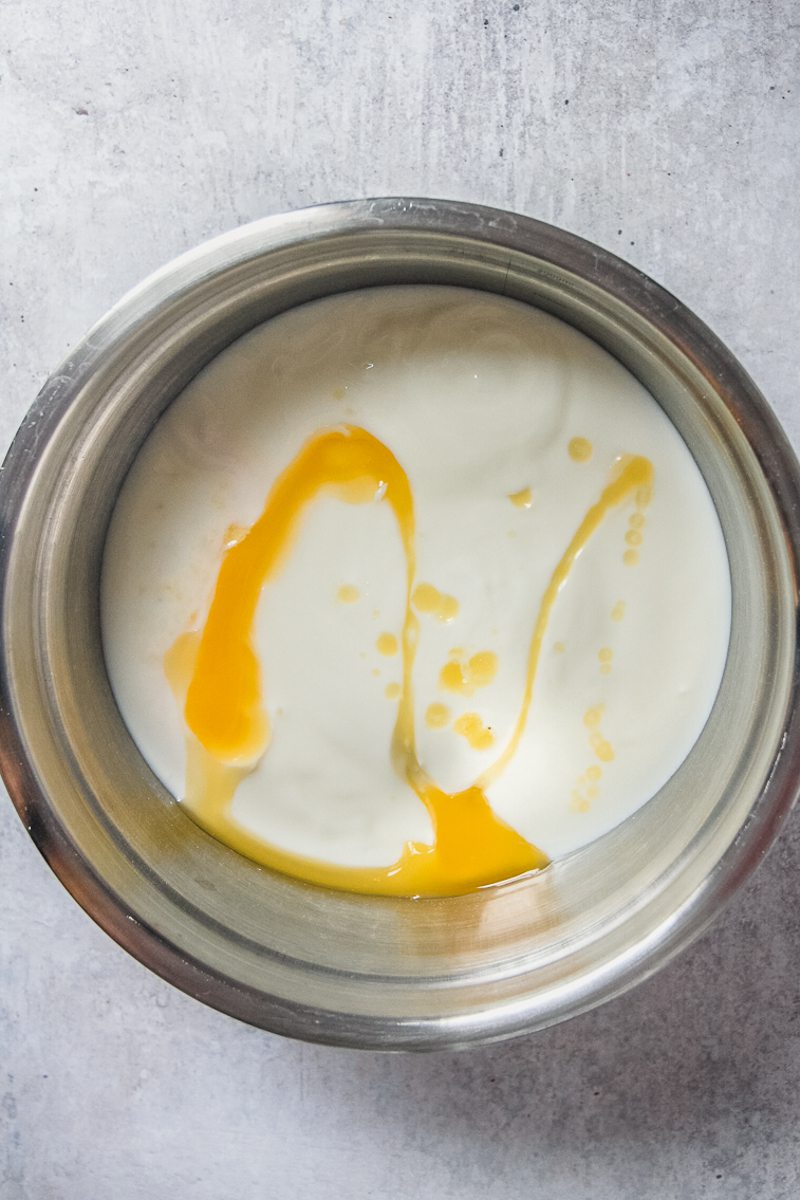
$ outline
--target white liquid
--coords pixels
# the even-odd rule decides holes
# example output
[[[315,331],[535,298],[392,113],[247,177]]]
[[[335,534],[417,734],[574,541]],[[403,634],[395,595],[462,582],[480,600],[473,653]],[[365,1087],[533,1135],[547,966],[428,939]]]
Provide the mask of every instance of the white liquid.
[[[389,447],[408,474],[416,505],[418,578],[457,598],[460,613],[448,624],[422,614],[414,681],[418,754],[428,773],[447,791],[468,787],[504,747],[519,710],[533,622],[554,569],[589,507],[598,499],[619,456],[641,454],[654,464],[655,483],[635,567],[623,561],[632,505],[612,511],[581,554],[556,603],[543,647],[530,714],[517,754],[487,794],[496,813],[551,857],[561,856],[612,828],[652,796],[683,762],[707,719],[722,676],[731,622],[729,573],[721,530],[704,482],[682,439],[649,394],[619,363],[590,340],[555,318],[512,301],[457,288],[370,289],[295,309],[255,330],[222,354],[177,399],[146,443],[126,480],[111,525],[105,557],[102,596],[103,637],[110,678],[123,716],[145,758],[175,797],[184,796],[186,726],[164,674],[163,656],[179,635],[204,623],[230,525],[251,526],[273,483],[312,433],[342,423],[362,426]],[[263,591],[255,635],[273,733],[268,752],[236,791],[231,812],[240,826],[290,852],[352,866],[392,864],[407,840],[432,841],[428,813],[389,759],[396,704],[385,696],[386,685],[400,680],[400,660],[377,652],[378,634],[401,630],[406,570],[397,528],[386,505],[351,506],[323,496],[308,512],[280,575]],[[468,655],[491,649],[500,663],[494,680],[467,698],[441,690],[439,672],[456,646]],[[452,727],[453,718],[476,711],[494,735],[492,749],[475,751]],[[614,758],[599,760],[585,716],[594,709]],[[424,716],[432,701],[448,705],[452,719],[445,729],[429,729]],[[574,437],[591,442],[591,459],[576,462],[567,450]],[[358,589],[355,603],[337,598],[343,584]],[[530,487],[530,508],[508,498]]]

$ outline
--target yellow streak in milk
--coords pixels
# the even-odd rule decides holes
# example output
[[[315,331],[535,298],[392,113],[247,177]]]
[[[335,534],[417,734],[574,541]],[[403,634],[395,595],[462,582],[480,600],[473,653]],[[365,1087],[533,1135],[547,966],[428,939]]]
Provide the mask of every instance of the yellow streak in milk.
[[[549,859],[494,814],[484,793],[513,757],[527,721],[541,647],[552,609],[579,553],[610,510],[622,503],[632,492],[649,497],[653,473],[649,460],[636,457],[620,462],[617,474],[584,518],[559,563],[542,598],[531,641],[522,705],[509,741],[498,759],[472,786],[453,794],[442,791],[421,766],[416,749],[412,679],[420,625],[411,605],[415,592],[415,521],[413,497],[406,474],[389,449],[363,428],[343,426],[313,435],[274,484],[260,517],[242,538],[227,548],[203,630],[180,636],[165,657],[165,671],[177,696],[185,695],[184,714],[188,728],[186,802],[198,821],[223,842],[267,866],[321,885],[365,893],[412,896],[459,894],[543,867]],[[396,863],[382,868],[343,867],[285,851],[241,829],[229,813],[235,790],[268,749],[271,733],[252,633],[262,588],[280,571],[305,509],[323,492],[351,504],[386,502],[392,508],[400,533],[406,561],[405,611],[400,641],[402,673],[391,751],[393,764],[429,811],[434,833],[432,845],[408,841]],[[471,661],[478,686],[492,678],[497,661],[488,651]],[[470,716],[470,740],[486,748],[492,735]]]

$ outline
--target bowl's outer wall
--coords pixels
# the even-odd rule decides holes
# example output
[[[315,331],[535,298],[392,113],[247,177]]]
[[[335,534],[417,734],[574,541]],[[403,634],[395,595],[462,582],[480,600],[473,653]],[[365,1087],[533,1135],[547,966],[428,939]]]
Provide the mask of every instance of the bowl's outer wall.
[[[737,361],[692,314],[645,276],[606,252],[559,230],[513,214],[442,201],[391,199],[329,205],[255,223],[210,242],[164,268],[123,299],[87,336],[45,386],[11,446],[0,479],[0,591],[3,639],[0,660],[0,767],[21,817],[52,868],[87,912],[133,955],[181,989],[236,1017],[284,1034],[337,1044],[388,1049],[460,1046],[543,1027],[600,1003],[649,975],[701,932],[766,852],[796,798],[798,767],[796,588],[800,492],[796,460],[769,408]],[[262,319],[316,296],[363,286],[400,282],[462,283],[537,303],[584,330],[615,353],[652,389],[694,452],[720,511],[731,561],[734,607],[731,653],[719,700],[696,750],[663,792],[618,831],[539,876],[469,897],[440,901],[394,901],[334,894],[265,872],[205,836],[166,795],[140,758],[119,717],[106,677],[99,636],[98,583],[104,537],[115,496],[137,449],[164,407],[215,353]],[[676,822],[677,803],[688,795],[692,809]]]

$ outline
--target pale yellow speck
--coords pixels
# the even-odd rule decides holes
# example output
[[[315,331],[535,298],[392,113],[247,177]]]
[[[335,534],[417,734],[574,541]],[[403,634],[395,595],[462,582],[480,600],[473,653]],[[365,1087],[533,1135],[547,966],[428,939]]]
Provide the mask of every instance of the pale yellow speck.
[[[598,659],[602,662],[610,662],[613,658],[613,650],[609,647],[602,647],[598,653]]]
[[[443,729],[449,724],[451,714],[447,706],[438,702],[434,702],[429,705],[425,714],[425,720],[427,725],[433,729]]]
[[[455,658],[459,658],[464,656],[465,652],[464,648],[460,646],[452,648],[449,652],[450,657]]]
[[[371,672],[372,676],[377,678],[380,677],[381,673],[380,669],[376,667],[374,668],[373,668]]]
[[[602,776],[602,769],[599,765],[593,764],[586,769],[586,776],[589,781],[595,783],[599,782]]]
[[[387,699],[392,700],[398,699],[401,693],[401,688],[399,683],[396,682],[392,682],[387,684],[384,690],[384,693]]]
[[[599,726],[602,719],[603,709],[603,705],[598,705],[588,709],[584,715],[583,721],[587,728],[593,729]]]
[[[565,643],[561,641],[554,642],[553,648],[555,653],[559,654],[563,654],[566,649]]]
[[[643,540],[643,535],[639,530],[631,528],[625,533],[625,541],[627,545],[634,547],[641,545]]]
[[[652,497],[652,486],[642,486],[637,490],[635,498],[636,503],[639,508],[643,508],[648,506]]]
[[[600,665],[600,673],[604,675],[610,675],[612,672],[612,666],[610,662],[605,662]]]
[[[388,631],[380,634],[376,642],[376,647],[381,654],[388,657],[398,654],[398,640],[396,636]]]
[[[621,600],[618,600],[611,611],[611,619],[616,622],[623,620],[625,613],[625,602]]]
[[[646,519],[643,513],[637,511],[631,514],[629,518],[629,525],[635,529],[642,529],[645,525]]]
[[[475,713],[466,713],[456,719],[453,726],[456,732],[465,738],[472,749],[477,750],[486,750],[493,744],[494,738],[490,729],[484,725],[480,716]]]
[[[349,604],[357,602],[361,596],[359,590],[355,585],[349,584],[343,584],[338,588],[337,595],[337,599],[340,603]]]
[[[345,388],[341,387],[336,387],[333,391],[333,399],[340,401],[344,399],[346,394]]]
[[[589,811],[590,807],[589,801],[578,791],[572,792],[571,807],[574,811],[581,812],[585,812]]]
[[[577,462],[588,462],[592,456],[593,450],[592,443],[587,439],[583,437],[573,437],[568,444],[568,452],[571,458]]]
[[[639,561],[639,554],[637,550],[633,549],[627,549],[623,555],[623,562],[628,566],[635,566]]]
[[[532,491],[530,487],[526,487],[518,491],[510,494],[508,498],[515,507],[523,509],[530,509],[532,505],[533,499]]]
[[[605,739],[601,737],[596,742],[593,738],[593,748],[598,759],[602,762],[612,762],[615,756],[612,745]]]

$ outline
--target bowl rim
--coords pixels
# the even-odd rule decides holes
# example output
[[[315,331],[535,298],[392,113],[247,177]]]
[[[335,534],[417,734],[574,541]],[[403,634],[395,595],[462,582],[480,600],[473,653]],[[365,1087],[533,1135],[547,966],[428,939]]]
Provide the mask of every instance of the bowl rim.
[[[332,202],[263,218],[214,237],[167,263],[128,292],[93,326],[43,386],[15,436],[0,472],[0,619],[5,633],[10,552],[17,521],[49,438],[67,410],[77,381],[90,375],[101,358],[161,302],[240,262],[329,233],[345,234],[376,228],[385,231],[440,232],[529,254],[575,274],[613,296],[667,336],[720,390],[756,457],[780,517],[795,586],[795,609],[800,557],[800,467],[782,427],[756,385],[731,352],[699,318],[651,278],[612,253],[576,235],[530,217],[460,201],[400,197]],[[645,938],[647,954],[624,953],[597,977],[587,976],[566,1007],[532,1023],[518,1004],[452,1019],[452,1031],[442,1038],[442,1017],[436,1018],[437,1037],[422,1018],[409,1024],[392,1041],[330,1028],[324,1010],[305,1010],[301,1021],[277,1011],[266,1013],[264,993],[235,982],[174,946],[127,911],[119,896],[76,848],[41,789],[15,714],[6,636],[0,640],[0,770],[12,800],[33,841],[57,877],[92,919],[136,959],[184,992],[225,1013],[285,1035],[334,1044],[384,1049],[449,1047],[494,1041],[546,1026],[599,1005],[647,978],[700,936],[763,859],[795,803],[800,789],[800,650],[795,651],[787,721],[768,776],[741,831],[688,901]]]

